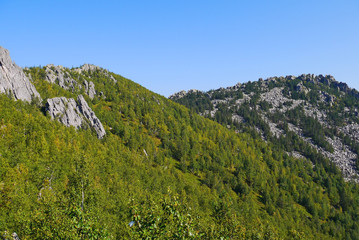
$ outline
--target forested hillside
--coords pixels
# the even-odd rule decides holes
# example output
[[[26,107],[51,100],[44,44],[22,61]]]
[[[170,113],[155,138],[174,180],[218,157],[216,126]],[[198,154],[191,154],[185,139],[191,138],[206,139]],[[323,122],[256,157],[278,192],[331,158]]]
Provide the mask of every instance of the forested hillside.
[[[345,182],[339,169],[332,162],[308,147],[309,159],[299,159],[288,155],[284,149],[253,134],[235,131],[203,117],[181,105],[149,91],[126,78],[91,65],[73,69],[51,66],[26,68],[25,72],[41,96],[30,103],[20,100],[15,101],[11,94],[0,94],[0,230],[5,237],[16,231],[21,239],[234,239],[359,239],[358,213],[359,191],[357,184]],[[101,138],[86,118],[79,129],[59,123],[63,116],[50,117],[48,100],[56,97],[77,98],[81,94],[102,124],[107,133]]]
[[[170,98],[192,109],[198,113],[237,131],[250,133],[254,137],[259,137],[300,158],[306,157],[311,159],[310,149],[317,151],[324,157],[328,158],[336,164],[342,171],[344,178],[348,181],[358,182],[359,177],[358,173],[359,135],[359,94],[357,90],[349,88],[347,84],[337,81],[331,76],[304,74],[300,76],[273,77],[265,80],[261,79],[255,82],[250,82],[226,88],[222,88],[205,92],[196,91],[182,92],[175,94]]]

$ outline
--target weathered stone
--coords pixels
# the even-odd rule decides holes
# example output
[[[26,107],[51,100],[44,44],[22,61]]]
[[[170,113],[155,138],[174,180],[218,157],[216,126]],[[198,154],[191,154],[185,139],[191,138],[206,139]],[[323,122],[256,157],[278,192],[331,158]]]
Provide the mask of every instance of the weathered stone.
[[[73,93],[76,89],[76,87],[80,89],[82,86],[67,73],[65,68],[61,66],[55,66],[52,64],[50,64],[45,66],[46,76],[47,81],[58,84],[61,88],[68,90],[71,90]]]
[[[284,78],[287,80],[292,80],[296,79],[296,77],[291,75],[289,75]]]
[[[97,70],[99,70],[103,69],[97,66],[92,64],[85,64],[83,65],[78,68],[74,69],[74,70],[80,74],[84,71],[89,72],[93,72]]]
[[[305,94],[309,92],[309,90],[304,86],[303,82],[299,82],[301,83],[298,83],[296,87],[296,91],[300,92],[304,92]]]
[[[85,64],[77,68],[73,69],[76,72],[80,74],[82,74],[84,72],[89,72],[100,71],[105,74],[105,75],[111,79],[116,83],[117,81],[109,72],[109,71],[95,65],[91,64]]]
[[[13,232],[10,237],[10,234],[6,231],[4,231],[3,236],[2,234],[1,239],[6,240],[20,240],[20,239],[16,232]]]
[[[21,100],[29,102],[36,98],[42,99],[34,86],[26,76],[21,68],[14,63],[12,61],[9,54],[9,51],[5,49],[0,46],[0,93],[11,93],[16,100]]]
[[[91,81],[87,82],[89,81],[84,80],[84,84],[85,90],[87,94],[90,98],[91,99],[93,99],[95,97],[96,93],[95,86],[93,82]]]
[[[85,100],[82,95],[79,95],[77,99],[78,101],[78,108],[79,110],[82,114],[90,123],[91,127],[93,127],[97,134],[98,138],[103,138],[106,133],[104,128],[101,122],[96,116]]]
[[[18,236],[16,232],[15,231],[12,235],[13,240],[20,240],[20,238]]]
[[[97,134],[98,138],[103,138],[106,133],[102,124],[100,120],[96,116],[85,100],[82,95],[79,95],[77,99],[78,103],[72,98],[58,97],[47,100],[46,110],[50,115],[52,119],[56,119],[63,124],[68,127],[73,126],[78,129],[88,124],[94,129]]]
[[[182,91],[172,94],[174,95],[169,96],[169,99],[179,99],[184,97],[185,95],[186,97],[187,92],[183,90]]]
[[[325,77],[322,75],[318,75],[318,77],[317,77],[319,82],[324,84],[325,85],[330,85],[331,80],[326,75]]]
[[[56,119],[63,124],[68,127],[73,125],[76,129],[80,128],[83,121],[81,114],[78,110],[76,101],[72,98],[66,99],[68,98],[62,97],[55,97],[57,98],[47,99],[47,104],[46,108],[52,119]]]

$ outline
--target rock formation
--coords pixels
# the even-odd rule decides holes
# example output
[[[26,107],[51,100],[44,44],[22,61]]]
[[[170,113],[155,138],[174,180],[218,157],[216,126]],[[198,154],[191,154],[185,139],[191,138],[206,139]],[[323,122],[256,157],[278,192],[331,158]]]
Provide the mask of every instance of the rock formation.
[[[101,122],[96,116],[85,100],[82,95],[79,95],[77,99],[78,101],[78,108],[80,112],[90,123],[91,127],[93,127],[96,132],[98,136],[98,138],[103,138],[103,137],[106,133],[103,126]]]
[[[96,93],[95,86],[93,82],[91,81],[87,82],[89,81],[84,80],[84,84],[85,90],[87,94],[90,98],[91,99],[93,99],[95,97]]]
[[[37,98],[41,99],[40,95],[37,91],[34,86],[26,76],[21,68],[14,63],[12,61],[9,55],[9,51],[5,49],[0,46],[0,93],[9,93],[13,95],[16,100],[21,100],[25,101],[30,102],[34,99]]]
[[[50,115],[52,119],[56,119],[63,124],[68,127],[70,126],[74,126],[76,128],[80,128],[83,121],[81,114],[78,109],[76,101],[72,98],[66,99],[68,98],[62,97],[55,97],[57,98],[47,99],[47,103],[46,108]]]
[[[73,126],[78,129],[89,124],[96,132],[99,139],[103,138],[106,133],[102,124],[100,120],[96,116],[85,100],[82,95],[78,95],[77,102],[72,98],[58,97],[47,100],[46,110],[50,115],[52,119],[56,119],[63,124],[67,126]]]
[[[201,91],[195,89],[191,89],[187,92],[183,90],[174,94],[170,96],[169,95],[169,99],[179,99],[189,94],[197,93]]]
[[[82,89],[84,86],[85,93],[92,99],[95,97],[96,93],[94,82],[85,80],[82,83],[72,78],[70,74],[71,70],[67,68],[61,66],[57,66],[50,64],[45,66],[46,76],[46,80],[51,83],[57,84],[65,90],[69,90],[74,93],[78,90]],[[94,71],[101,68],[93,65],[85,64],[80,68],[76,68],[74,71],[80,74],[84,71]]]
[[[60,66],[55,66],[52,64],[50,64],[45,66],[46,75],[46,79],[51,83],[55,83],[59,85],[61,87],[67,90],[72,90],[70,91],[74,92],[76,87],[80,88],[83,87],[66,72],[64,67]]]
[[[77,68],[73,69],[73,70],[79,74],[83,74],[83,72],[89,72],[100,71],[105,74],[105,75],[111,79],[116,83],[117,81],[109,72],[109,71],[95,65],[91,64],[85,64]]]

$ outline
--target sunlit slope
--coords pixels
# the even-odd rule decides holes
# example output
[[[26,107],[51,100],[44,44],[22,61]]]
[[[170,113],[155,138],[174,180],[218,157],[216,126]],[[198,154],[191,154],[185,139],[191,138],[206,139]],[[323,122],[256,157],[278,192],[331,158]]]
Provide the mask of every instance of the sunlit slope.
[[[68,75],[80,83],[85,80],[94,82],[97,95],[91,100],[84,89],[65,90],[55,83],[48,83],[44,68],[32,68],[27,71],[44,102],[29,104],[12,100],[1,94],[0,109],[1,124],[0,131],[0,149],[1,153],[0,182],[1,199],[0,231],[17,232],[21,239],[50,239],[143,238],[148,237],[173,238],[180,232],[184,238],[211,239],[227,238],[270,239],[336,239],[347,238],[356,239],[358,232],[357,220],[358,190],[356,185],[345,183],[338,169],[323,158],[315,164],[290,157],[285,152],[273,148],[262,140],[243,133],[239,134],[197,114],[180,105],[149,91],[137,84],[116,74],[98,70],[77,72],[73,69],[65,69]],[[45,102],[47,98],[62,96],[74,98],[82,93],[106,129],[106,136],[100,141],[91,128],[76,130],[72,127],[68,128],[46,116]]]

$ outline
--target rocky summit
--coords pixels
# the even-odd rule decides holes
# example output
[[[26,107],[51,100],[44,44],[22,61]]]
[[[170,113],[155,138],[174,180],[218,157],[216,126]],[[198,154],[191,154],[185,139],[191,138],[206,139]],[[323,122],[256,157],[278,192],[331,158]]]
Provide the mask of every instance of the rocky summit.
[[[22,69],[13,62],[12,61],[9,54],[9,51],[0,46],[0,92],[10,94],[17,100],[21,100],[25,101],[30,102],[34,99],[37,98],[41,99],[40,95],[37,91],[34,86],[27,77],[24,73]]]
[[[325,75],[303,74],[299,76],[273,77],[264,80],[260,79],[254,82],[249,82],[206,92],[195,91],[181,92],[170,96],[171,99],[192,108],[200,114],[215,120],[230,128],[234,128],[238,132],[246,131],[252,134],[258,134],[265,140],[283,147],[290,156],[296,156],[302,158],[311,158],[309,148],[334,162],[342,171],[344,178],[348,181],[352,180],[358,182],[359,128],[358,110],[359,106],[359,93],[344,83],[336,81],[333,76]]]

